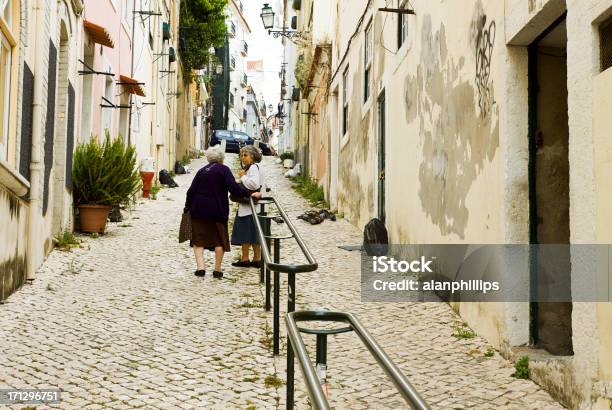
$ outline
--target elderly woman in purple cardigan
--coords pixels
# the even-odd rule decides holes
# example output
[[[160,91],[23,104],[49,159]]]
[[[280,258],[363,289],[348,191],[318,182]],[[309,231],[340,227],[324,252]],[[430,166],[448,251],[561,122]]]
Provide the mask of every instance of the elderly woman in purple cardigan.
[[[247,197],[252,194],[237,183],[230,169],[223,164],[224,152],[218,148],[209,148],[206,153],[208,164],[199,170],[195,176],[186,196],[185,211],[190,211],[192,223],[192,238],[190,244],[194,251],[197,267],[195,275],[202,277],[206,275],[204,256],[204,249],[215,250],[215,265],[213,273],[213,277],[221,279],[223,275],[221,268],[224,253],[230,251],[228,228],[229,207],[228,192],[239,197]],[[251,195],[256,198],[260,197],[262,193],[256,192]]]

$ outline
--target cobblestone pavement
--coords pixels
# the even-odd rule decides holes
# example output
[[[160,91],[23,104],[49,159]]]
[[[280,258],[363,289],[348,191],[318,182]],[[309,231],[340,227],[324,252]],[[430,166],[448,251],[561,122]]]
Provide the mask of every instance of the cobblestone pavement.
[[[232,268],[230,263],[236,256],[225,255],[224,268],[228,275],[222,280],[195,278],[193,257],[189,247],[176,241],[185,192],[194,174],[178,176],[179,189],[162,189],[156,201],[143,200],[123,223],[109,224],[107,234],[98,238],[83,236],[83,247],[68,252],[54,251],[37,274],[39,278],[16,293],[0,309],[0,388],[60,388],[64,391],[59,408],[80,409],[174,408],[261,409],[285,408],[285,386],[272,383],[285,380],[285,355],[273,359],[270,349],[272,315],[262,310],[263,294],[258,271]],[[294,217],[311,207],[292,191],[279,166],[267,157],[263,167],[279,201],[284,205],[321,266],[317,272],[297,276],[297,309],[325,308],[354,312],[434,409],[476,408],[550,409],[562,408],[532,381],[512,379],[513,366],[497,354],[486,358],[487,343],[479,337],[460,340],[451,335],[460,319],[446,303],[360,303],[359,253],[339,250],[338,245],[358,245],[362,234],[345,220],[312,226]],[[330,336],[328,355],[330,401],[336,408],[364,409],[407,408],[395,390],[353,334]],[[308,408],[306,394],[296,362],[296,407]],[[299,261],[297,245],[289,243],[282,246],[283,261]],[[286,310],[286,285],[282,286],[281,312]],[[304,336],[314,358],[314,339]],[[236,157],[232,155],[225,162],[235,167]],[[207,253],[208,270],[211,270],[211,254]],[[203,164],[200,159],[192,164],[197,168]]]

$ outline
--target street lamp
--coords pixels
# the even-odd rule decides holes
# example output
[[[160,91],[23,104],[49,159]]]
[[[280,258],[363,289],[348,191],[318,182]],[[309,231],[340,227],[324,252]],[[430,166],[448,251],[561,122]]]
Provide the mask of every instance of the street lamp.
[[[271,6],[270,7],[268,3],[265,3],[262,9],[262,13],[260,15],[261,18],[265,29],[270,30],[273,28],[274,24],[274,16],[275,14]]]
[[[281,36],[285,37],[289,39],[298,38],[304,38],[304,33],[294,30],[289,30],[283,26],[281,30],[272,30],[274,26],[274,18],[275,14],[271,6],[267,3],[265,3],[262,9],[260,16],[262,20],[265,29],[267,29],[269,34],[272,34],[275,39]]]

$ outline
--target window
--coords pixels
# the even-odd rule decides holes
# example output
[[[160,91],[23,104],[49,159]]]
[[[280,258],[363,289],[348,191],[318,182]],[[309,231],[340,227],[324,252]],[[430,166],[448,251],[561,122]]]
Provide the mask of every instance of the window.
[[[12,55],[13,49],[16,45],[15,35],[13,31],[13,0],[0,0],[0,159],[4,160],[8,160],[9,131],[9,121],[11,110],[11,85],[13,80],[11,75],[12,65]]]
[[[400,49],[405,42],[408,36],[408,15],[406,14],[400,13],[398,16],[398,49]],[[402,7],[403,9],[405,6],[405,2]]]
[[[102,136],[104,136],[108,130],[108,132],[112,132],[112,108],[106,107],[102,107],[102,112],[103,116],[102,121]],[[105,80],[105,89],[104,96],[108,101],[113,102],[113,81],[108,76]],[[106,101],[104,104],[108,104]],[[107,70],[110,71],[110,68]]]
[[[364,62],[364,102],[368,101],[371,94],[371,76],[372,64],[373,46],[373,42],[372,23],[370,22],[366,29],[365,33]]]
[[[348,94],[348,67],[343,74],[343,78],[342,93],[343,99],[342,128],[342,135],[346,134],[348,130],[348,109],[349,105]]]

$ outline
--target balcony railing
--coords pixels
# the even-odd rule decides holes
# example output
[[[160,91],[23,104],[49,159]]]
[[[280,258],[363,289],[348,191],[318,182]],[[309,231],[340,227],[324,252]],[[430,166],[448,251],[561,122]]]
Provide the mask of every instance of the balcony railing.
[[[236,69],[236,59],[233,57],[231,57],[230,62],[230,68],[232,71]]]
[[[245,87],[248,85],[248,78],[246,74],[243,74],[242,78],[241,79],[241,84],[244,88]]]
[[[242,118],[245,122],[247,118],[247,110],[245,109],[243,109],[243,118]]]
[[[234,107],[235,102],[235,98],[233,93],[230,93],[229,100],[229,105],[230,107]]]
[[[248,43],[245,41],[243,41],[241,52],[242,55],[244,56],[248,55]]]
[[[236,33],[236,26],[234,22],[232,21],[230,21],[230,23],[228,27],[228,34],[231,38],[235,37]]]

